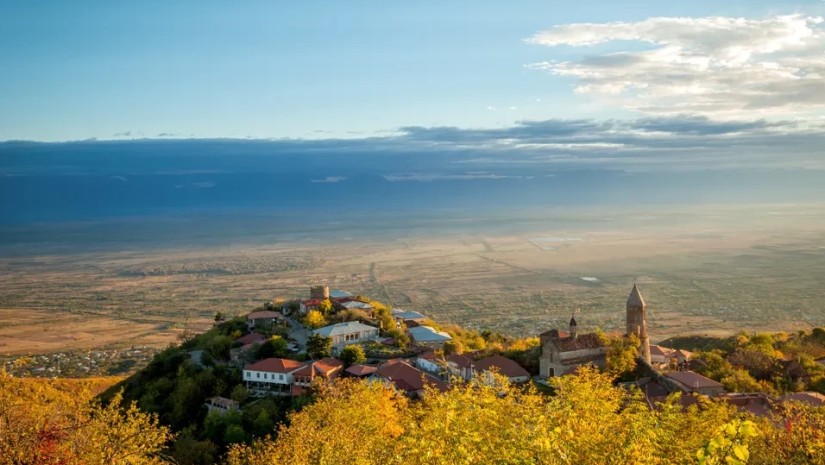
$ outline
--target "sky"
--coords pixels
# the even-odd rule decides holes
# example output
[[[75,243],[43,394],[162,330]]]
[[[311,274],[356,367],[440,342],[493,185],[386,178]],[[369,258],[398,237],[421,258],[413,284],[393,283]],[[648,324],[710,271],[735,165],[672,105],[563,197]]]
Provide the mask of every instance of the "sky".
[[[159,138],[229,138],[380,141],[385,146],[505,148],[515,150],[585,150],[594,159],[656,148],[701,138],[719,146],[730,145],[788,147],[784,160],[794,168],[821,168],[821,135],[825,119],[825,0],[773,1],[562,1],[484,2],[476,1],[367,2],[213,2],[209,1],[139,2],[2,2],[0,15],[0,140],[60,141]]]

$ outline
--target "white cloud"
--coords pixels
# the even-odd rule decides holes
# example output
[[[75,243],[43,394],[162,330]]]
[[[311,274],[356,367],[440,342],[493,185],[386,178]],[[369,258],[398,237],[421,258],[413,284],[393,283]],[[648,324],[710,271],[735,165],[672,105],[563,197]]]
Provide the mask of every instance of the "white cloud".
[[[310,181],[313,183],[335,183],[346,180],[348,178],[341,176],[328,176],[322,179],[314,179]]]
[[[794,15],[760,19],[719,17],[697,18],[652,18],[635,23],[618,22],[597,24],[587,23],[557,26],[528,38],[528,43],[552,46],[594,47],[594,54],[575,61],[549,61],[530,64],[528,68],[546,70],[553,74],[577,78],[576,93],[597,95],[609,103],[647,114],[696,114],[726,118],[783,115],[803,115],[825,109],[825,30],[822,18]],[[598,44],[629,40],[637,43],[620,52],[599,52]],[[638,42],[645,45],[641,51]]]
[[[392,175],[384,175],[383,177],[390,182],[423,182],[444,181],[463,180],[494,179],[503,179],[512,178],[523,179],[523,176],[512,176],[481,172],[471,172],[460,174],[432,173],[416,173]]]

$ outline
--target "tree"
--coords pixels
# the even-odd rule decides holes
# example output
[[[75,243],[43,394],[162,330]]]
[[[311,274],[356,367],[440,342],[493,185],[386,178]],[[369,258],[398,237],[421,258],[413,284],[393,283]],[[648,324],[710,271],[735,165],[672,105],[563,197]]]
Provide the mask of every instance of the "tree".
[[[307,345],[307,353],[311,358],[316,359],[331,356],[332,338],[322,336],[318,334],[313,334],[308,338]]]
[[[324,316],[329,315],[333,308],[332,303],[329,299],[325,299],[320,303],[319,308],[319,310]]]
[[[87,385],[81,383],[77,389],[70,390],[62,388],[57,381],[34,379],[30,380],[13,378],[0,367],[0,464],[28,465],[43,464],[77,465],[91,463],[102,463],[143,465],[164,463],[158,456],[171,438],[169,428],[159,425],[157,416],[140,411],[134,403],[125,404],[120,393],[115,394],[106,406],[92,399],[93,393]]]
[[[621,377],[635,370],[640,342],[637,336],[632,334],[627,337],[619,337],[612,340],[609,345],[606,355],[606,368],[609,373],[616,377]]]
[[[245,401],[248,397],[248,391],[246,387],[242,384],[238,384],[231,390],[230,398],[235,401],[241,403]]]
[[[457,354],[461,354],[464,350],[463,346],[460,341],[451,340],[447,341],[443,344],[443,350],[445,355]]]
[[[289,354],[288,345],[284,338],[276,335],[272,337],[260,345],[256,351],[256,358],[261,359],[273,357],[283,358]]]
[[[362,346],[355,344],[349,345],[343,348],[339,356],[340,360],[348,367],[354,364],[362,363],[367,360]]]
[[[303,321],[306,326],[310,328],[318,328],[328,324],[324,316],[320,311],[314,310],[310,310],[304,317]]]

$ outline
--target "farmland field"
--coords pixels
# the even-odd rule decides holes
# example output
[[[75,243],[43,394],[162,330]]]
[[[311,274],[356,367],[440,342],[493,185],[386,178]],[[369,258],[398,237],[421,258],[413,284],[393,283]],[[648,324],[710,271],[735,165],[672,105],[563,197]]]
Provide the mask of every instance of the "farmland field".
[[[648,300],[652,338],[657,341],[678,334],[722,335],[742,330],[794,330],[825,324],[825,305],[821,296],[825,283],[825,234],[818,209],[784,207],[743,229],[736,226],[735,211],[713,213],[731,218],[710,227],[683,214],[679,223],[646,219],[644,228],[631,226],[570,229],[535,228],[535,224],[490,232],[468,230],[365,238],[347,237],[260,244],[126,250],[102,250],[71,253],[5,256],[0,261],[3,284],[0,294],[0,354],[46,353],[51,351],[134,345],[163,346],[185,330],[197,331],[207,327],[216,311],[239,315],[273,297],[306,297],[311,284],[326,283],[400,307],[423,312],[440,321],[457,323],[474,328],[489,328],[517,336],[534,335],[550,328],[563,326],[575,308],[582,310],[577,319],[582,329],[620,330],[624,320],[623,302],[632,283],[637,282]]]

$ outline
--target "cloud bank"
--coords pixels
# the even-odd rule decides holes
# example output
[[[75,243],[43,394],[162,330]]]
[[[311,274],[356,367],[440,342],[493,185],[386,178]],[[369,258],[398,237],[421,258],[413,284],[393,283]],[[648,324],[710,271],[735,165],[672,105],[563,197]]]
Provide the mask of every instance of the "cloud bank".
[[[825,30],[822,18],[792,15],[761,19],[718,17],[694,18],[651,18],[637,22],[585,23],[556,26],[529,37],[525,42],[551,47],[561,46],[588,47],[593,53],[575,61],[547,61],[529,64],[528,67],[575,79],[577,93],[596,96],[605,102],[645,114],[662,115],[694,114],[730,119],[811,114],[825,109]],[[605,51],[598,46],[609,43],[617,46],[626,45],[626,51]]]

